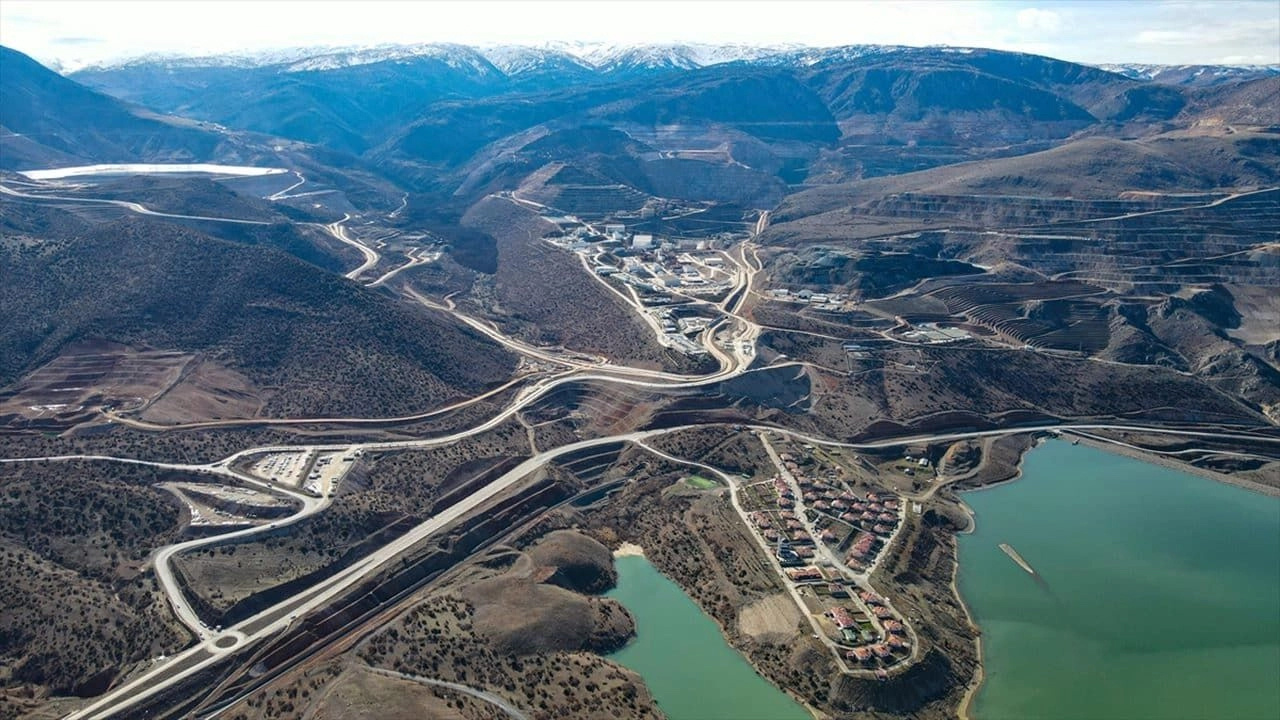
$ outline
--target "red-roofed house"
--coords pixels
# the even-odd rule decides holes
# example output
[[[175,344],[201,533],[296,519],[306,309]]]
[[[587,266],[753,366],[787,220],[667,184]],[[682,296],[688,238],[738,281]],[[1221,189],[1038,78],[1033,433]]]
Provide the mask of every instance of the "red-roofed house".
[[[850,611],[843,607],[838,607],[833,608],[825,613],[829,617],[830,617],[839,629],[843,630],[847,628],[855,627],[857,623]]]
[[[804,567],[800,568],[793,568],[786,571],[791,580],[797,582],[812,581],[817,580],[819,581],[824,579],[822,573],[818,568],[810,567]]]

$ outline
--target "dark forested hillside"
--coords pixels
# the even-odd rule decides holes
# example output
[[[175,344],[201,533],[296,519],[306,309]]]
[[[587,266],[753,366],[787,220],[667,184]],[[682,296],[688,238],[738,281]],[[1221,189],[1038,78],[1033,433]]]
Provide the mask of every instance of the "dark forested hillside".
[[[35,167],[50,163],[64,164],[69,160],[117,162],[163,157],[175,159],[205,159],[214,155],[227,138],[188,120],[162,116],[95,91],[52,72],[22,53],[0,45],[0,127],[6,131],[0,135],[0,169]]]
[[[234,244],[161,223],[134,218],[92,227],[59,216],[61,211],[39,207],[20,219],[6,213],[5,242],[0,248],[0,311],[8,320],[0,330],[0,383],[7,384],[76,341],[109,340],[128,345],[205,352],[269,390],[268,413],[299,415],[387,415],[422,410],[446,398],[477,391],[508,377],[515,359],[492,342],[442,316],[391,299],[273,249]],[[61,228],[57,238],[26,244],[21,237],[55,225]]]

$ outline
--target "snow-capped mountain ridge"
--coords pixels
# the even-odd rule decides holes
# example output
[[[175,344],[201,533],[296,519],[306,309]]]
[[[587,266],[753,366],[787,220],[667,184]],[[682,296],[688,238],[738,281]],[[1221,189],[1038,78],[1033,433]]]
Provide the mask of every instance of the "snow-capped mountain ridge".
[[[1193,85],[1210,85],[1222,82],[1253,78],[1280,76],[1280,65],[1166,65],[1139,63],[1098,64],[1100,69],[1126,76],[1133,79],[1168,84]]]
[[[284,72],[306,72],[325,71],[383,62],[422,59],[436,59],[455,69],[469,70],[483,75],[492,73],[496,68],[477,50],[468,46],[442,43],[413,45],[385,45],[332,51],[304,58],[291,63],[285,68]]]
[[[150,54],[89,65],[82,69],[103,70],[134,66],[267,68],[279,66],[282,72],[324,71],[375,63],[429,57],[462,67],[484,72],[484,65],[491,65],[505,74],[513,75],[556,67],[576,66],[600,73],[610,73],[692,69],[734,62],[780,65],[793,63],[812,64],[831,54],[850,58],[889,48],[885,46],[849,46],[841,48],[820,48],[795,44],[774,46],[693,44],[664,44],[636,45],[578,42],[553,42],[535,46],[514,45],[468,46],[444,43],[392,44],[365,46],[291,48],[248,54],[204,55]]]
[[[100,70],[143,65],[179,68],[190,67],[277,68],[282,72],[318,72],[391,61],[406,61],[418,58],[434,58],[455,68],[487,75],[495,70],[507,76],[571,69],[609,75],[686,70],[736,62],[769,66],[808,67],[824,63],[845,62],[884,53],[921,49],[958,53],[975,52],[973,48],[938,46],[923,48],[895,45],[857,45],[822,47],[795,44],[766,46],[735,44],[672,43],[668,44],[618,44],[577,41],[560,41],[534,45],[506,45],[472,46],[447,43],[391,44],[338,47],[309,47],[278,49],[247,54],[199,55],[152,54],[89,65],[82,69]],[[1135,63],[1097,64],[1102,69],[1142,81],[1203,84],[1251,76],[1280,75],[1280,65],[1166,65]]]
[[[510,76],[569,68],[579,68],[585,71],[594,71],[595,67],[585,60],[573,54],[545,46],[498,45],[477,48],[477,51],[502,72]]]

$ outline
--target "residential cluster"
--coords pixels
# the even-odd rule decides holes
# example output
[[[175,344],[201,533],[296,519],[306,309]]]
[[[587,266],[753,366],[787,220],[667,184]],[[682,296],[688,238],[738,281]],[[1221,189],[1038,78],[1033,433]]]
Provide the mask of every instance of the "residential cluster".
[[[780,518],[794,518],[797,501],[805,507],[808,521],[818,532],[822,542],[840,554],[845,565],[856,572],[863,572],[871,567],[888,538],[899,525],[903,502],[898,497],[884,491],[868,491],[862,495],[855,494],[840,478],[838,471],[829,470],[820,478],[807,473],[790,455],[784,454],[781,459],[794,478],[800,494],[780,474],[771,480]],[[766,533],[766,540],[780,539],[780,534],[773,537]]]
[[[765,480],[744,486],[741,498],[751,526],[768,545],[783,570],[785,580],[799,596],[816,627],[822,628],[830,644],[852,667],[880,673],[911,656],[911,638],[903,621],[885,600],[866,584],[875,562],[902,521],[905,510],[902,499],[882,489],[855,491],[846,480],[844,468],[827,466],[811,454],[779,454],[784,470]]]

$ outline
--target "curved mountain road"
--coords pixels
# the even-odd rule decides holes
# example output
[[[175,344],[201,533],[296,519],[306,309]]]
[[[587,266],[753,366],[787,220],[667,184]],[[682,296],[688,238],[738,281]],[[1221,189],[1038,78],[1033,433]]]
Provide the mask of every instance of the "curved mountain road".
[[[67,718],[102,718],[112,716],[208,667],[241,648],[283,630],[298,617],[320,607],[395,561],[407,550],[482,507],[530,475],[564,455],[607,444],[638,443],[659,435],[708,426],[700,423],[637,431],[573,442],[537,452],[470,495],[326,579],[221,632],[208,632],[183,596],[170,567],[171,557],[185,550],[259,533],[298,521],[325,509],[330,501],[278,487],[231,469],[239,460],[261,453],[369,450],[378,451],[438,447],[491,430],[564,383],[597,381],[663,389],[687,389],[707,386],[748,372],[760,326],[739,314],[759,268],[752,266],[744,243],[739,258],[729,258],[738,267],[735,288],[719,306],[736,325],[730,355],[717,354],[723,367],[707,375],[686,375],[582,361],[526,345],[479,321],[406,289],[406,294],[427,306],[447,312],[498,343],[528,357],[571,368],[567,372],[539,379],[519,392],[512,402],[487,420],[464,430],[433,438],[353,443],[263,446],[241,450],[221,460],[203,465],[153,462],[99,455],[74,455],[0,459],[0,463],[87,460],[121,462],[224,476],[291,496],[302,504],[295,515],[266,525],[160,548],[154,556],[157,574],[179,619],[201,638],[197,644],[93,700]],[[820,445],[864,449],[1046,431],[1079,430],[1111,430],[1280,444],[1280,437],[1219,431],[1174,429],[1116,423],[1058,423],[992,430],[911,435],[861,443],[839,442],[769,425],[739,424],[738,428],[778,434]],[[4,194],[43,200],[101,203],[120,206],[138,213],[172,218],[263,224],[258,221],[158,213],[133,202],[26,194],[0,185]],[[320,226],[337,239],[360,250],[365,261],[345,276],[355,280],[378,263],[379,253],[351,238],[344,227],[350,215],[337,222]],[[506,385],[475,398],[406,419],[423,418],[460,408],[513,386],[515,378]],[[511,717],[523,717],[518,709],[494,703]],[[769,224],[767,212],[756,222],[757,235]],[[262,425],[300,421],[282,419],[252,422]],[[713,342],[714,332],[703,333],[703,343]],[[347,421],[371,423],[387,420],[366,418]]]
[[[152,210],[136,202],[109,199],[23,193],[4,185],[0,185],[0,194],[35,200],[79,203],[107,205],[121,207],[139,214],[158,217],[230,223],[248,225],[270,225],[268,221],[251,220],[220,217],[171,213]]]

